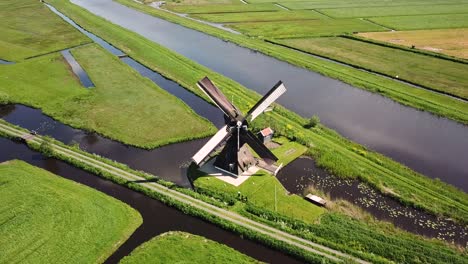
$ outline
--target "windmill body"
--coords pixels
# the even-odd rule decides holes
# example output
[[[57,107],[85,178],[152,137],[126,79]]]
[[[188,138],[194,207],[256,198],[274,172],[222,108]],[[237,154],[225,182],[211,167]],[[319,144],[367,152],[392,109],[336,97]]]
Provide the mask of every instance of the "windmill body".
[[[261,114],[278,98],[287,90],[281,81],[276,84],[244,117],[238,108],[234,106],[218,88],[206,77],[197,83],[200,89],[221,109],[225,116],[226,125],[217,132],[192,158],[195,163],[200,166],[209,159],[210,155],[220,147],[223,147],[217,156],[214,165],[217,169],[235,176],[239,175],[246,171],[251,167],[260,163],[268,166],[274,164],[278,159],[248,128],[248,121],[252,121]],[[261,159],[256,159],[249,149],[252,149]]]

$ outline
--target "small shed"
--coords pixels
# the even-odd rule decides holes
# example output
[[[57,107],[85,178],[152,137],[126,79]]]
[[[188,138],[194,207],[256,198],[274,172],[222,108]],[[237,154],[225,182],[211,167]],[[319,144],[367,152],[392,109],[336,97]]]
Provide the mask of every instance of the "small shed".
[[[274,132],[270,127],[266,127],[268,128],[265,128],[258,133],[258,138],[264,143],[271,141],[273,137]]]
[[[321,206],[325,206],[326,204],[326,200],[318,196],[310,194],[307,194],[305,198],[311,202],[317,205]]]

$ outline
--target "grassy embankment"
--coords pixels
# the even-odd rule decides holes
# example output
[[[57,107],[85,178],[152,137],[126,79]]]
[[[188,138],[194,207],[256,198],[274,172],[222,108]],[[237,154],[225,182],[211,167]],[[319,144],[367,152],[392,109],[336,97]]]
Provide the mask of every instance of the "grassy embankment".
[[[314,54],[336,60],[358,67],[383,74],[391,77],[395,77],[427,88],[459,97],[468,100],[468,64],[464,64],[452,61],[446,60],[393,48],[380,46],[373,44],[345,38],[306,38],[304,39],[295,39],[279,40],[278,42],[285,45]]]
[[[242,46],[252,49],[288,62],[294,65],[318,72],[324,75],[341,80],[354,86],[360,88],[386,96],[402,104],[426,111],[455,120],[462,123],[468,124],[468,108],[467,104],[458,100],[442,95],[409,86],[386,78],[334,63],[325,61],[311,56],[306,56],[302,53],[291,49],[268,43],[259,39],[229,33],[223,30],[219,29],[182,18],[175,15],[127,0],[117,0],[118,2],[141,11],[196,30],[204,32],[222,39],[227,40]]]
[[[468,198],[465,193],[439,181],[429,179],[379,154],[365,150],[362,146],[352,143],[330,130],[321,126],[313,129],[303,129],[306,121],[293,113],[282,108],[278,107],[265,116],[257,119],[252,126],[262,127],[268,124],[265,119],[269,116],[275,120],[275,130],[279,133],[295,139],[300,143],[309,147],[309,155],[313,156],[319,165],[342,177],[349,177],[358,178],[370,184],[382,192],[392,196],[407,204],[422,208],[433,213],[446,215],[465,223],[467,218]],[[117,26],[113,25],[102,19],[93,15],[79,7],[66,2],[52,1],[54,5],[80,24],[116,45],[133,57],[197,94],[202,95],[195,85],[196,81],[206,75],[210,76],[221,88],[228,97],[234,95],[241,102],[246,102],[238,106],[243,110],[247,109],[252,106],[259,95],[222,76],[136,34]]]
[[[65,23],[57,16],[51,16],[48,8],[37,1],[14,1],[9,0],[0,2],[0,59],[11,61],[18,61],[30,57],[72,47],[91,42],[88,38],[72,28],[69,24]]]
[[[151,239],[138,247],[128,256],[123,258],[119,263],[126,264],[134,263],[138,264],[143,263],[149,264],[150,263],[259,263],[258,261],[235,250],[227,246],[205,238],[203,237],[183,232],[167,232]]]
[[[87,72],[97,87],[92,89],[84,89],[79,83],[69,69],[60,54],[56,53],[33,59],[14,65],[4,66],[0,80],[1,86],[0,90],[3,102],[20,103],[42,109],[46,114],[71,126],[97,132],[105,136],[129,144],[149,148],[184,140],[206,136],[214,132],[214,127],[198,116],[186,105],[154,84],[96,45],[89,45],[73,49],[72,53]]]
[[[139,213],[127,205],[111,197],[87,187],[62,178],[21,161],[0,162],[0,199],[2,207],[0,218],[1,223],[0,230],[0,262],[5,263],[23,262],[36,263],[101,263],[117,249],[134,231],[143,222]]]
[[[96,45],[88,45],[72,49],[72,53],[87,72],[97,88],[92,89],[84,89],[59,53],[48,53],[58,45],[62,48],[70,47],[82,42],[89,42],[90,40],[53,13],[40,2],[30,0],[12,1],[12,7],[21,4],[36,15],[11,26],[7,23],[0,26],[0,30],[11,30],[14,26],[18,30],[29,27],[21,40],[7,33],[1,41],[13,49],[8,52],[15,55],[11,58],[25,55],[15,47],[22,46],[27,38],[34,54],[48,54],[11,65],[3,65],[0,80],[0,103],[19,103],[42,109],[46,114],[71,126],[97,132],[110,138],[132,145],[149,148],[180,141],[207,136],[215,132],[214,127],[207,121],[197,116],[191,108],[138,73]],[[7,17],[18,17],[26,15],[23,10],[12,9]],[[50,25],[44,26],[43,22],[57,27],[57,31],[43,30],[35,26],[50,28]],[[47,38],[54,42],[41,41]]]
[[[461,28],[459,29],[445,29],[425,30],[405,31],[383,32],[360,33],[359,36],[366,38],[383,42],[388,42],[397,45],[402,45],[408,47],[416,46],[415,49],[439,53],[468,60],[468,47],[458,40],[463,39],[468,39],[468,28]],[[467,23],[468,21],[468,14],[467,17]]]

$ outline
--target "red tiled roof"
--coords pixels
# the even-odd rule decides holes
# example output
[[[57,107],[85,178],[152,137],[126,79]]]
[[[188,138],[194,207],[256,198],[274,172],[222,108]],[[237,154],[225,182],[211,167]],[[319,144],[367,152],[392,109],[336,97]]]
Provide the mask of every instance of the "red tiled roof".
[[[260,132],[263,137],[273,134],[273,130],[269,127],[268,127],[264,129],[260,131]]]

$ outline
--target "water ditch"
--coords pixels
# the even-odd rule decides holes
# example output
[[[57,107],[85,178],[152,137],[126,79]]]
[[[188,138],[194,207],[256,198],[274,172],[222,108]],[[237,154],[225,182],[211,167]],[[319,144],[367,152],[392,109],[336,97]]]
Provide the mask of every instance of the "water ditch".
[[[14,62],[4,60],[0,59],[0,64],[14,64]]]
[[[302,196],[309,186],[311,186],[329,195],[332,200],[341,199],[346,200],[358,206],[378,219],[393,223],[394,225],[410,232],[455,243],[464,246],[468,244],[468,226],[460,225],[449,219],[437,217],[420,210],[405,206],[398,202],[392,198],[383,195],[367,185],[357,180],[343,179],[330,174],[326,171],[320,168],[316,167],[314,161],[309,158],[299,158],[283,168],[278,174],[277,178],[290,193],[294,193]]]
[[[116,263],[139,245],[162,233],[169,231],[183,231],[198,235],[200,235],[231,247],[256,259],[271,263],[302,263],[286,255],[249,240],[243,239],[237,235],[197,218],[187,215],[176,209],[169,207],[158,201],[92,174],[85,172],[57,159],[47,158],[40,154],[29,149],[26,145],[9,140],[4,138],[0,138],[0,162],[2,162],[14,159],[19,159],[63,177],[93,188],[126,203],[139,211],[143,219],[143,223],[119,249],[111,256],[106,261],[106,263]]]
[[[72,0],[72,2],[113,23],[135,32],[180,54],[220,73],[263,95],[280,77],[288,87],[288,92],[280,98],[279,103],[305,117],[317,114],[324,124],[348,138],[394,159],[432,178],[438,178],[468,192],[468,184],[466,180],[468,169],[466,157],[468,157],[468,127],[446,119],[399,104],[385,97],[362,90],[333,79],[318,74],[205,34],[143,13],[109,0]]]
[[[76,60],[71,53],[69,49],[67,49],[60,52],[74,73],[78,78],[80,82],[84,87],[89,88],[94,87],[94,85],[88,75],[81,66]]]

